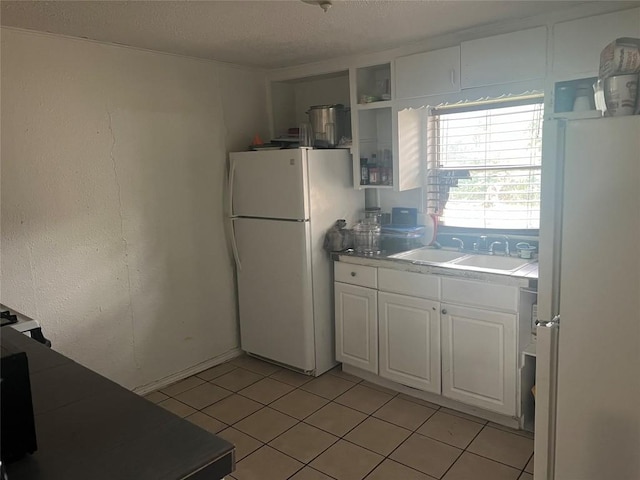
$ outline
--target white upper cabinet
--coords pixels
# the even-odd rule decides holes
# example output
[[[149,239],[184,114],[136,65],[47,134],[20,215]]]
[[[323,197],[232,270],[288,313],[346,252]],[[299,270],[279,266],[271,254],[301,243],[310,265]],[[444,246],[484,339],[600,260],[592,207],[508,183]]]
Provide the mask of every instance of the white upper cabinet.
[[[453,47],[397,58],[395,62],[395,84],[396,98],[409,98],[460,91],[460,46]]]
[[[604,47],[618,37],[640,37],[640,7],[635,9],[627,10],[569,21],[556,24],[553,28],[553,50],[552,69],[555,79],[568,79],[597,76],[599,65],[599,56]]]
[[[545,77],[546,67],[546,44],[547,30],[545,26],[534,28],[461,43],[461,82],[462,88],[468,88],[508,83]]]

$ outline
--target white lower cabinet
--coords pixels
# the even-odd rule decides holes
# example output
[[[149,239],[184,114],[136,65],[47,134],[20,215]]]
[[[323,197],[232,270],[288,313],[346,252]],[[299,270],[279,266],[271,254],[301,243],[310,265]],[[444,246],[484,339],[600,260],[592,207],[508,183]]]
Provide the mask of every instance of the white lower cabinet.
[[[378,293],[379,361],[379,375],[383,377],[414,388],[439,394],[441,389],[440,374],[440,321],[439,302],[383,292]]]
[[[516,416],[516,368],[517,364],[516,351],[516,315],[473,308],[441,304],[442,333],[442,395],[449,398],[507,415]]]
[[[496,283],[337,262],[334,269],[336,344],[336,357],[338,361],[375,374],[397,383],[511,417],[518,416],[516,393],[518,387],[517,370],[517,327],[519,303],[518,288]]]
[[[335,282],[334,286],[335,294],[336,357],[338,361],[354,366],[378,374],[378,330],[377,307],[377,291],[373,289],[339,282]]]

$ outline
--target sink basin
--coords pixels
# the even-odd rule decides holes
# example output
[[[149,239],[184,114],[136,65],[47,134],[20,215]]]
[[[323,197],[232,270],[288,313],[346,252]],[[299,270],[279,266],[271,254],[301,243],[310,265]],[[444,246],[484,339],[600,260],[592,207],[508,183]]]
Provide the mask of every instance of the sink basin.
[[[452,261],[464,256],[465,254],[456,251],[437,249],[426,247],[417,249],[392,255],[389,257],[392,258],[401,259],[411,261],[418,261],[436,263],[443,263]]]
[[[518,269],[532,261],[529,259],[523,259],[515,257],[496,256],[486,255],[470,255],[457,261],[453,262],[456,265],[474,267],[493,270],[510,271]]]

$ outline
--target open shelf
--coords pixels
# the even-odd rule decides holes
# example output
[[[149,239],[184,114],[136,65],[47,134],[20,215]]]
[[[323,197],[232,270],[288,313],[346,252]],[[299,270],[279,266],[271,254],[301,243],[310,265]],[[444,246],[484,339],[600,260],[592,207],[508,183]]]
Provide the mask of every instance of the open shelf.
[[[568,112],[556,113],[552,114],[552,119],[557,119],[576,120],[597,118],[601,118],[603,115],[602,111],[598,110],[588,110],[590,111],[574,112]]]
[[[555,82],[553,90],[553,105],[552,118],[580,119],[585,118],[595,118],[602,115],[601,111],[596,110],[595,103],[593,86],[597,80],[597,77],[589,77]]]
[[[375,102],[368,103],[362,104],[358,104],[356,108],[359,110],[368,110],[385,108],[389,108],[393,105],[391,101],[377,101]]]

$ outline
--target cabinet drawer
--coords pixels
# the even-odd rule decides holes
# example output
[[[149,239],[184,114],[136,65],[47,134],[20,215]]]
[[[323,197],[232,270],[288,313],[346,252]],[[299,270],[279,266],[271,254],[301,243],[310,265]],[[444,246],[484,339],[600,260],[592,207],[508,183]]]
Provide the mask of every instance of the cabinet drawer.
[[[352,264],[344,262],[334,262],[334,271],[335,281],[355,285],[372,288],[377,288],[377,269],[373,267]]]
[[[518,304],[518,288],[507,286],[488,283],[454,279],[450,278],[442,278],[442,302],[459,304],[482,307],[487,309],[517,312]]]
[[[397,293],[409,296],[439,300],[440,296],[440,279],[432,275],[400,271],[391,269],[379,268],[378,275],[379,290],[388,292]]]

